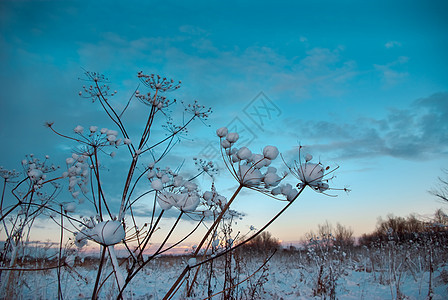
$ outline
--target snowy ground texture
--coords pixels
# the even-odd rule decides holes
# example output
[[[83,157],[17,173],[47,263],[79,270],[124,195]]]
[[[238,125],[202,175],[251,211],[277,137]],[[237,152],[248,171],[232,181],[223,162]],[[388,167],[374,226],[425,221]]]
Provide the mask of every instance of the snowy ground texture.
[[[241,253],[214,261],[213,266],[204,265],[196,280],[197,284],[188,299],[204,299],[216,293],[211,299],[448,299],[448,265],[445,253],[438,254],[434,252],[417,256],[400,248],[400,252],[395,251],[397,246],[374,250],[365,248],[350,252],[328,250],[323,256],[314,249],[306,251],[280,251],[263,267],[263,261],[268,255],[261,253],[253,254]],[[185,265],[189,257],[174,257],[168,256],[155,259],[134,279],[127,290],[127,299],[162,299]],[[33,272],[23,272],[16,280],[17,284],[6,299],[57,299],[57,270]],[[97,268],[94,261],[86,259],[82,261],[78,257],[73,267],[64,269],[62,273],[62,291],[63,299],[90,299]],[[113,299],[117,296],[113,280],[108,280],[101,290],[100,299]],[[173,299],[186,299],[185,283]],[[195,272],[191,272],[187,282],[191,282]],[[235,286],[223,293],[218,293],[229,286]],[[433,262],[433,273],[428,266],[428,262]],[[428,292],[431,287],[432,293]]]

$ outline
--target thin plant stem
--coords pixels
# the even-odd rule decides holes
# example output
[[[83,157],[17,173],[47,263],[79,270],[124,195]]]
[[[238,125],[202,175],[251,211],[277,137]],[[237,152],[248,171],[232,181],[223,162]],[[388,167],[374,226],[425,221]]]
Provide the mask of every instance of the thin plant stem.
[[[279,212],[267,223],[253,235],[247,239],[240,243],[224,251],[217,254],[214,257],[201,261],[190,268],[194,268],[208,262],[228,253],[242,246],[260,234],[268,227],[281,215],[289,208],[302,192],[306,186],[303,186],[299,191],[297,195]]]
[[[98,298],[99,290],[99,283],[102,271],[102,269],[104,262],[106,252],[106,248],[105,246],[101,246],[102,248],[102,252],[100,260],[100,263],[98,267],[97,275],[96,279],[95,284],[92,295],[92,300],[96,300]]]
[[[204,300],[211,299],[211,298],[227,291],[233,289],[251,278],[252,277],[264,267],[271,259],[275,254],[277,251],[278,250],[274,250],[274,251],[263,263],[257,270],[243,280],[223,290],[208,297],[203,299]]]
[[[6,185],[7,180],[5,178],[4,180],[2,192],[2,195],[0,205],[0,213],[2,212],[3,208],[4,197],[5,193]]]
[[[58,259],[58,266],[59,266],[57,270],[58,284],[58,298],[59,300],[63,299],[62,295],[61,278],[61,270],[60,266],[61,266],[62,253],[63,233],[64,228],[63,227],[63,209],[62,205],[60,206],[61,212],[61,225],[60,227],[61,231],[59,248]]]
[[[148,259],[145,263],[141,264],[133,273],[128,275],[123,286],[120,290],[119,295],[118,293],[117,299],[121,298],[122,295],[125,289],[128,284],[132,279],[150,260]],[[168,240],[171,235],[176,227],[182,216],[184,212],[182,210],[181,212],[162,243],[159,248],[153,256],[157,255],[159,252],[163,247]]]
[[[210,234],[219,223],[226,212],[236,197],[244,186],[240,184],[228,202],[224,207],[219,215],[202,239],[195,251],[192,257],[196,257],[198,253]],[[177,287],[189,270],[190,266],[187,265],[176,281],[171,287],[170,289],[164,297],[164,300],[168,299],[172,296],[174,291],[177,290]]]
[[[201,268],[199,266],[196,271],[192,281],[190,284],[190,286],[187,292],[187,297],[190,296],[193,289],[194,283],[195,285],[196,280]],[[210,239],[204,252],[203,258],[205,258],[207,252],[211,245],[213,241],[213,239]],[[218,228],[218,226],[215,226],[215,229],[212,236],[215,236],[216,232]]]

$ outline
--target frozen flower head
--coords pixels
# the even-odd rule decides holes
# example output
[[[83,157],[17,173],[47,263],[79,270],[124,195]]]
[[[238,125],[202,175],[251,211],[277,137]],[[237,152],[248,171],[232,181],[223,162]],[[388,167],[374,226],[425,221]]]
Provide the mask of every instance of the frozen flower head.
[[[220,210],[227,204],[227,198],[223,196],[218,193],[213,183],[210,191],[207,191],[203,193],[202,197],[204,200],[204,205],[208,208],[209,214],[210,215],[205,215],[206,217],[213,216],[213,211]]]
[[[177,174],[169,168],[162,169],[154,166],[154,164],[150,164],[147,171],[147,177],[150,182],[151,187],[156,193],[156,201],[163,210],[169,210],[172,206],[184,212],[194,212],[200,203],[200,197],[198,193],[198,185],[191,181],[183,179],[181,175]]]
[[[232,144],[238,141],[239,137],[239,134],[235,132],[232,132],[227,134],[226,139],[230,144]]]
[[[35,182],[41,180],[43,176],[44,175],[42,171],[38,169],[29,169],[28,172],[27,172],[30,179]]]
[[[124,144],[130,145],[131,141],[127,139],[123,140],[124,139],[118,137],[119,134],[118,131],[106,128],[102,128],[99,130],[98,126],[92,125],[88,127],[88,134],[84,134],[84,126],[79,125],[74,128],[74,131],[77,136],[75,137],[70,137],[56,131],[54,127],[49,127],[52,131],[59,135],[63,136],[69,139],[74,140],[79,143],[76,152],[86,158],[93,156],[100,152],[105,152],[103,148],[108,146],[112,146],[116,148]],[[76,161],[77,157],[73,156],[72,158],[67,158],[66,162],[68,166],[69,165]],[[111,151],[109,156],[114,157],[115,153]]]
[[[41,188],[47,182],[47,174],[53,172],[59,168],[54,165],[49,163],[49,157],[46,156],[45,159],[41,160],[32,154],[26,155],[26,159],[22,160],[22,166],[27,177],[31,182],[35,189]],[[20,174],[14,170],[11,171],[5,170],[0,166],[0,176],[4,178],[7,182],[18,176]]]
[[[98,127],[96,126],[90,126],[89,129],[92,135],[94,133],[98,130]]]
[[[123,226],[121,222],[109,220],[107,221],[101,222],[97,224],[92,228],[83,230],[77,234],[77,238],[82,239],[83,236],[105,246],[109,246],[117,244],[121,242],[125,237],[125,231]]]
[[[276,168],[266,168],[278,157],[279,152],[276,146],[268,146],[264,147],[262,154],[254,153],[247,147],[236,148],[235,145],[239,139],[239,134],[236,132],[229,132],[225,126],[217,130],[217,134],[220,138],[221,150],[222,155],[227,168],[238,182],[243,186],[263,192],[271,194],[270,189],[278,185],[280,182],[286,175],[280,176],[276,174],[277,170]]]
[[[238,178],[243,185],[248,186],[256,186],[260,185],[263,179],[263,176],[261,172],[258,168],[255,168],[250,165],[246,164],[241,164],[239,165],[238,174]]]
[[[228,129],[226,127],[222,127],[218,129],[217,129],[216,133],[218,137],[222,138],[226,136],[228,132]]]
[[[74,235],[74,244],[79,248],[81,248],[87,245],[87,237],[83,234],[79,232],[75,232]]]
[[[246,147],[242,147],[237,151],[236,156],[241,160],[249,160],[252,156],[252,152]]]
[[[168,210],[176,203],[175,194],[168,192],[164,191],[166,192],[161,192],[157,194],[157,201],[162,210]]]
[[[195,164],[197,168],[200,173],[198,174],[204,174],[204,173],[208,175],[213,179],[218,172],[218,169],[214,164],[212,161],[207,161],[200,158],[193,158]]]
[[[179,89],[181,85],[181,81],[176,82],[172,79],[168,79],[159,75],[154,74],[146,75],[141,71],[140,71],[137,76],[143,84],[155,91],[159,91],[163,92],[175,90]]]
[[[72,202],[68,202],[63,204],[63,208],[66,213],[72,213],[76,211],[76,203]]]
[[[197,102],[199,101],[194,101],[194,103],[192,104],[186,104],[182,102],[185,108],[185,111],[191,114],[195,117],[197,117],[203,120],[206,120],[212,112],[211,108],[207,108],[203,105],[201,105]]]
[[[154,190],[159,191],[161,191],[163,188],[163,183],[160,179],[156,179],[151,182],[151,186]]]
[[[221,141],[221,147],[225,149],[227,149],[231,147],[231,143],[226,139],[222,140]]]
[[[87,158],[83,155],[79,155],[74,152],[71,157],[66,158],[67,171],[62,174],[62,177],[67,178],[69,182],[68,189],[72,194],[75,199],[78,199],[80,192],[84,194],[88,193],[88,189],[90,174],[90,166],[87,162]]]
[[[322,180],[324,176],[324,167],[319,163],[313,163],[307,162],[304,164],[300,165],[297,169],[298,176],[302,183],[312,186],[317,186]]]
[[[151,94],[151,92],[149,92],[145,94],[138,91],[136,91],[135,96],[138,99],[144,104],[148,106],[151,106],[158,110],[161,110],[168,107],[173,104],[176,103],[176,100],[172,100],[166,99],[168,98],[157,93]]]
[[[272,160],[276,159],[279,154],[277,147],[273,146],[267,146],[263,149],[263,153],[264,157],[270,160]]]
[[[200,202],[200,197],[196,192],[178,193],[163,191],[157,194],[157,201],[159,205],[163,210],[167,210],[174,206],[180,210],[186,212],[190,212],[195,211],[198,206]]]
[[[195,211],[198,206],[200,202],[200,196],[195,192],[187,192],[189,193],[177,194],[175,206],[180,210],[187,212]]]
[[[94,72],[89,72],[85,72],[86,80],[91,82],[91,84],[86,86],[85,84],[83,87],[83,91],[79,91],[79,96],[86,98],[90,98],[93,102],[97,100],[102,101],[108,101],[108,96],[113,96],[118,92],[114,91],[111,91],[109,85],[105,84],[108,80],[104,75]]]
[[[330,189],[328,182],[335,177],[327,177],[332,173],[339,167],[337,167],[331,171],[329,166],[325,167],[320,161],[316,163],[312,162],[313,156],[307,153],[304,158],[304,163],[300,158],[300,154],[302,146],[299,146],[299,161],[294,161],[294,165],[291,167],[287,165],[291,173],[300,181],[296,186],[301,189],[308,186],[318,192],[324,193]],[[348,191],[345,187],[343,190]]]
[[[14,178],[18,177],[21,174],[15,170],[10,170],[4,169],[1,165],[0,167],[0,177],[2,177],[6,182],[10,181]],[[22,163],[22,165],[26,165],[28,163],[27,160],[23,160]]]
[[[84,129],[81,125],[79,125],[74,128],[74,132],[78,134],[82,134]]]

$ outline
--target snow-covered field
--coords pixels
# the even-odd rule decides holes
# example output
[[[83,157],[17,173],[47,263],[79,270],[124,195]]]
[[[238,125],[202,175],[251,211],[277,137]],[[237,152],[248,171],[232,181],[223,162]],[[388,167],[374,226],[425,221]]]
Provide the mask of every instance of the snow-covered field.
[[[448,299],[448,266],[445,253],[439,252],[433,260],[434,272],[429,272],[427,256],[414,256],[414,253],[404,250],[398,255],[390,249],[375,249],[359,248],[355,251],[347,252],[342,251],[338,254],[328,252],[325,260],[314,251],[292,251],[280,250],[263,267],[263,261],[267,254],[256,254],[239,253],[231,258],[232,264],[226,264],[226,259],[222,258],[214,261],[212,273],[209,265],[203,265],[189,299],[204,299],[221,291],[226,288],[233,287],[211,298],[214,299]],[[152,261],[133,279],[127,290],[127,299],[161,299],[187,263],[188,257],[176,256],[164,256]],[[93,285],[97,274],[95,260],[82,260],[78,257],[72,267],[63,269],[61,277],[63,299],[90,299]],[[17,280],[17,285],[13,290],[15,299],[57,299],[58,293],[57,270],[48,271],[23,272]],[[108,280],[101,289],[100,299],[116,298],[113,280]],[[173,299],[185,299],[186,282]],[[189,284],[193,279],[195,272],[191,271],[187,280]],[[111,269],[109,264],[103,275],[107,276]],[[224,278],[228,281],[224,287]],[[427,293],[431,287],[433,293]]]

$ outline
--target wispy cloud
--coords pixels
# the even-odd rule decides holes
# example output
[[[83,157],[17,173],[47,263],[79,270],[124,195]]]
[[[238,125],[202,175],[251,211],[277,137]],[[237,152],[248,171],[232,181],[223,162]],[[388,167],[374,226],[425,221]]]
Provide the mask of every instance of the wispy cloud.
[[[386,156],[412,160],[433,158],[448,153],[448,108],[448,92],[434,94],[428,97],[415,100],[407,109],[397,108],[390,109],[386,117],[382,119],[360,118],[352,123],[338,123],[327,121],[311,121],[289,120],[291,128],[299,130],[305,138],[313,142],[312,148],[319,152],[324,152],[341,159],[345,159]]]
[[[204,35],[208,34],[207,31],[200,27],[192,25],[183,25],[179,27],[179,31],[185,33],[187,33],[193,35]]]
[[[409,75],[405,68],[406,65],[409,60],[409,58],[405,56],[400,56],[394,61],[384,65],[374,64],[374,69],[380,74],[382,82],[384,87],[389,87],[395,85],[405,79]]]
[[[389,48],[400,47],[401,47],[401,43],[397,41],[388,41],[385,45],[385,47],[389,49]]]
[[[162,69],[162,71],[173,72],[185,78],[195,75],[194,88],[199,91],[207,89],[208,94],[213,93],[219,96],[219,89],[223,88],[210,82],[225,82],[226,92],[237,91],[242,95],[246,91],[260,90],[268,84],[270,89],[277,91],[291,90],[292,85],[300,96],[317,92],[329,95],[343,93],[345,83],[357,76],[357,65],[353,60],[345,59],[341,54],[344,50],[340,47],[335,49],[323,48],[311,48],[292,57],[280,53],[271,47],[254,45],[243,48],[224,48],[215,44],[202,28],[186,25],[180,27],[177,36],[159,37],[149,37],[134,39],[110,33],[104,34],[103,39],[94,43],[83,43],[78,50],[85,66],[91,65],[106,68],[115,62],[120,62],[120,68],[129,69],[138,66],[142,68]],[[106,51],[112,47],[115,51]],[[146,65],[140,66],[143,60]]]

